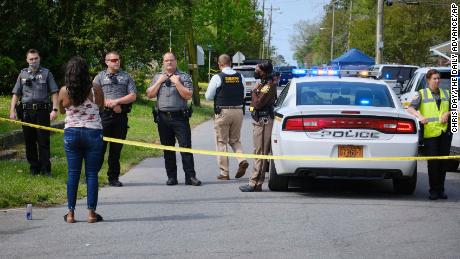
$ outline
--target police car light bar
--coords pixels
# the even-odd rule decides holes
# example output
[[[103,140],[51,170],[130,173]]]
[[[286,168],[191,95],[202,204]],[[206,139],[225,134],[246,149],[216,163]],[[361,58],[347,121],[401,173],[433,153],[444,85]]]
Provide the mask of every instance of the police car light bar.
[[[293,68],[292,73],[294,77],[315,76],[345,76],[366,77],[372,77],[376,78],[378,76],[378,72],[376,71],[358,70],[340,70],[334,69],[320,68],[318,69],[294,69]]]

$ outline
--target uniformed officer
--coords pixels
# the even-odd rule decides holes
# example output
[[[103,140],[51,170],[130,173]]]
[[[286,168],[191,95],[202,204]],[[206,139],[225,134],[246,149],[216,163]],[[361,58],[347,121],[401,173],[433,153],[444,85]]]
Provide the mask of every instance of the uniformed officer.
[[[425,156],[444,156],[449,155],[452,137],[451,131],[447,128],[450,116],[450,94],[448,90],[439,88],[440,80],[440,74],[436,69],[432,69],[427,72],[426,77],[428,87],[420,90],[412,101],[407,111],[418,118],[423,125],[424,150]],[[444,185],[446,174],[445,163],[441,160],[429,160],[428,164],[429,186],[430,184],[429,195],[429,199],[433,200],[442,199],[446,199],[449,197],[445,194]]]
[[[50,120],[55,120],[57,116],[58,97],[57,93],[59,89],[51,72],[47,69],[40,66],[40,56],[38,51],[34,49],[27,50],[26,60],[30,67],[21,70],[13,90],[12,91],[13,95],[10,110],[10,119],[20,119],[25,122],[46,126],[50,126]],[[46,130],[42,130],[30,127],[22,126],[26,149],[26,158],[30,165],[30,173],[34,175],[41,173],[51,177],[50,148],[50,132]],[[51,95],[52,103],[50,103],[49,95]]]
[[[251,115],[253,119],[253,132],[254,154],[267,155],[269,154],[271,147],[271,136],[274,114],[274,104],[276,100],[276,80],[272,75],[273,67],[271,62],[264,62],[257,65],[255,71],[256,79],[261,79],[260,83],[253,88],[252,93],[252,99],[250,107]],[[261,191],[265,177],[265,173],[268,168],[268,161],[261,159],[254,159],[254,169],[247,185],[240,186],[239,189],[243,192],[248,192]]]
[[[218,59],[218,64],[221,72],[213,76],[210,81],[205,96],[207,100],[214,100],[214,127],[216,135],[216,141],[217,151],[227,152],[227,144],[230,145],[234,152],[243,153],[242,145],[240,140],[241,130],[243,120],[244,98],[244,87],[242,83],[242,76],[234,70],[230,68],[231,64],[231,58],[226,54],[221,54]],[[229,159],[225,156],[218,156],[218,162],[220,173],[216,178],[220,180],[229,180]],[[249,164],[244,158],[237,158],[239,165],[236,173],[235,178],[239,178],[244,175]]]
[[[128,128],[128,118],[127,114],[131,111],[131,105],[136,100],[137,90],[134,81],[130,75],[120,69],[121,60],[119,54],[115,51],[111,51],[105,55],[105,62],[107,66],[106,70],[102,71],[94,78],[93,83],[102,87],[104,93],[105,103],[105,109],[100,113],[101,117],[103,129],[103,136],[120,139],[125,139]],[[109,168],[107,173],[110,186],[121,187],[122,183],[119,181],[120,171],[120,156],[123,145],[118,143],[111,142],[109,150],[108,163]],[[108,143],[104,142],[103,156],[107,148]]]
[[[187,100],[191,100],[193,93],[193,88],[192,81],[189,75],[183,72],[177,70],[177,61],[175,55],[168,51],[163,57],[163,72],[159,73],[155,75],[150,86],[146,92],[149,98],[157,97],[157,103],[154,109],[154,119],[158,124],[158,129],[161,145],[174,146],[177,138],[180,147],[191,148],[191,131],[189,121],[191,114],[191,108],[188,107]],[[194,161],[193,154],[181,152],[183,168],[185,173],[185,184],[197,186],[201,185],[201,181],[196,178],[196,173],[194,167]],[[177,185],[177,169],[175,152],[164,150],[165,166],[168,178],[166,185]]]

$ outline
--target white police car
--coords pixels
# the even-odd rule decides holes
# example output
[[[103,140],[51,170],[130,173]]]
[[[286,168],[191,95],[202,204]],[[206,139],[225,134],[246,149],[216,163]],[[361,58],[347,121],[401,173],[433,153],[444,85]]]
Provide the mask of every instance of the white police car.
[[[398,157],[417,156],[418,144],[418,124],[415,118],[407,113],[401,105],[396,95],[385,82],[373,79],[352,77],[339,77],[340,71],[327,70],[309,71],[314,76],[295,77],[282,91],[277,101],[275,109],[275,120],[272,133],[272,155],[306,156],[322,158],[383,157]],[[277,192],[288,189],[289,177],[304,176],[320,178],[393,179],[394,190],[399,193],[410,194],[415,190],[417,175],[417,161],[374,161],[312,160],[306,161],[272,160],[270,166],[269,188]],[[305,75],[307,70],[293,70],[296,76]]]

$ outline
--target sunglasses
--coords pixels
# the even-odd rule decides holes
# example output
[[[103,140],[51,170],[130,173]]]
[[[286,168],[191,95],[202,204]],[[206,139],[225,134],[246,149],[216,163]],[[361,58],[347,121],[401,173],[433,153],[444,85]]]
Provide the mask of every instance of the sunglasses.
[[[105,61],[109,61],[113,63],[116,63],[120,61],[119,59],[108,59]]]

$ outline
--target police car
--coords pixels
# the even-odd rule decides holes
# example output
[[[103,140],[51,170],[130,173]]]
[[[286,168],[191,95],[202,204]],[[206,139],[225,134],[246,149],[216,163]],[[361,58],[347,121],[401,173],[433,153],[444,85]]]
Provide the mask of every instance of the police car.
[[[269,188],[274,191],[287,190],[290,177],[305,176],[317,178],[393,179],[394,190],[399,193],[410,194],[415,190],[417,177],[417,161],[368,161],[320,160],[326,158],[348,158],[399,157],[416,156],[418,148],[418,124],[415,117],[409,115],[401,105],[396,95],[385,82],[375,79],[339,76],[344,71],[328,70],[307,71],[302,69],[293,71],[296,77],[282,90],[275,107],[275,118],[271,142],[273,155],[318,157],[318,160],[297,161],[285,160],[271,160],[270,165]]]
[[[250,102],[252,98],[251,93],[252,89],[257,85],[260,80],[255,79],[255,69],[256,65],[244,65],[240,66],[234,66],[233,69],[237,72],[241,74],[243,78],[243,83],[245,91],[245,94],[244,98],[246,102]]]

